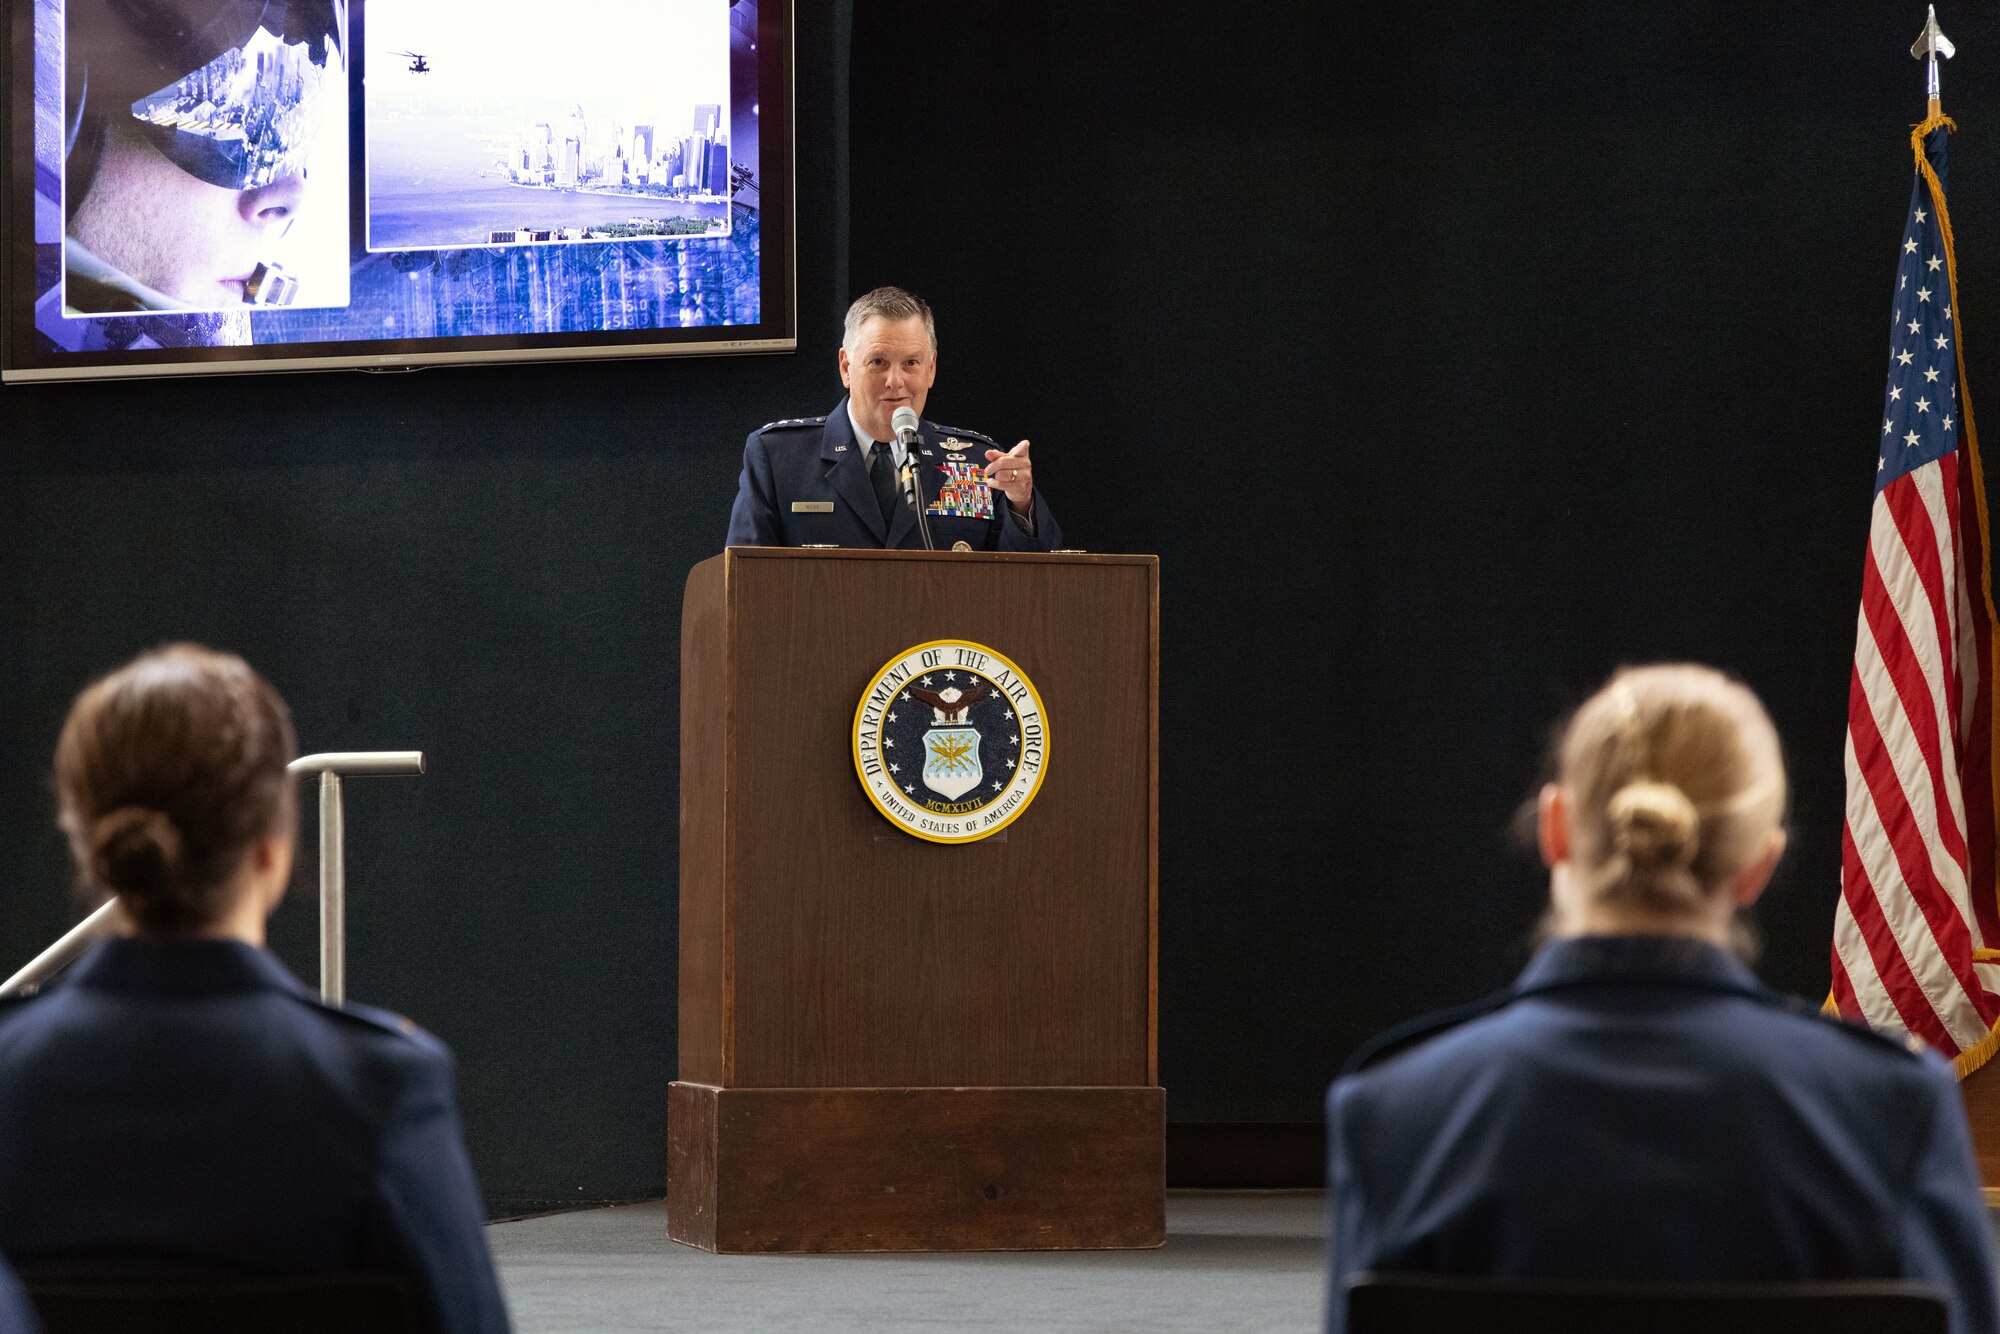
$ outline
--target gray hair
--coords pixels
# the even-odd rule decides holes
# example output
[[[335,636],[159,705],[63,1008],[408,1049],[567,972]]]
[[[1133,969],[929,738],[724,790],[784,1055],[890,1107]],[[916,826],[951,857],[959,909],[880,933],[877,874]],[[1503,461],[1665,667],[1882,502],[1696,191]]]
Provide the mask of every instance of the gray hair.
[[[922,315],[932,351],[937,350],[937,334],[932,310],[923,299],[910,292],[895,286],[882,286],[867,292],[852,303],[845,315],[843,345],[850,353],[854,350],[862,325],[871,317],[895,322]]]

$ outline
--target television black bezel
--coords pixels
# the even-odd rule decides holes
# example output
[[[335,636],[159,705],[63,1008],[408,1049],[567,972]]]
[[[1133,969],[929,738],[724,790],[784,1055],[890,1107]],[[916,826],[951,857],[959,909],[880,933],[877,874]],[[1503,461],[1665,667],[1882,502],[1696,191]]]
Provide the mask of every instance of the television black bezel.
[[[478,336],[456,336],[212,347],[155,347],[140,351],[72,352],[48,350],[34,327],[36,260],[34,237],[34,0],[6,0],[9,10],[8,93],[0,102],[6,151],[0,165],[0,383],[11,384],[342,369],[397,370],[447,365],[796,352],[798,345],[796,99],[796,35],[792,0],[758,0],[758,54],[761,321],[754,325]],[[358,49],[352,73],[357,89],[366,69]]]

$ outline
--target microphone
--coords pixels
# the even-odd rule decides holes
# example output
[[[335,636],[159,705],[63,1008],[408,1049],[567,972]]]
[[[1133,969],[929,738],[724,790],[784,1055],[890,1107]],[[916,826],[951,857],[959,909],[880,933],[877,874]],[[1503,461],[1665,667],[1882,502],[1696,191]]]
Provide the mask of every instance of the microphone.
[[[905,461],[897,479],[903,498],[915,510],[925,549],[936,550],[929,528],[924,502],[916,471],[915,452],[919,438],[919,419],[914,409],[904,406],[896,409],[892,415],[892,427],[905,453]]]
[[[919,419],[915,411],[905,405],[896,409],[892,415],[892,428],[906,451],[913,450],[918,440],[920,425]]]

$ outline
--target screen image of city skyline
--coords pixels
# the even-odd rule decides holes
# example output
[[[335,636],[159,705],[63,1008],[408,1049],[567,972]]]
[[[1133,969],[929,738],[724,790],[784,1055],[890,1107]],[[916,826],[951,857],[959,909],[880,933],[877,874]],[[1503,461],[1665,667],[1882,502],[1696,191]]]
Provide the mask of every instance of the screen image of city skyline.
[[[368,204],[369,248],[386,250],[669,237],[715,237],[731,232],[734,166],[723,106],[711,103],[694,106],[684,135],[649,124],[628,125],[591,117],[579,106],[572,114],[521,125],[511,135],[470,134],[447,118],[422,123],[434,134],[414,143],[371,144]]]
[[[667,193],[683,198],[726,199],[730,193],[730,147],[719,104],[700,104],[694,108],[690,133],[681,136],[650,124],[595,126],[585,114],[534,123],[506,152],[506,170],[512,184],[568,190],[596,185],[603,189],[636,190],[651,198]],[[545,236],[496,237],[491,239],[553,239]]]

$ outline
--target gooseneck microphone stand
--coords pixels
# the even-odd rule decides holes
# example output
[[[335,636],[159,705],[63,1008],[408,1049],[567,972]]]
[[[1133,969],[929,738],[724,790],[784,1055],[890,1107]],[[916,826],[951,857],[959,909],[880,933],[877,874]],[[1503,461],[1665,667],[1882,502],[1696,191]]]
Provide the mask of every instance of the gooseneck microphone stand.
[[[905,461],[899,480],[905,500],[914,507],[925,549],[935,551],[936,547],[929,528],[926,510],[916,470],[916,456],[913,443],[905,443]]]

